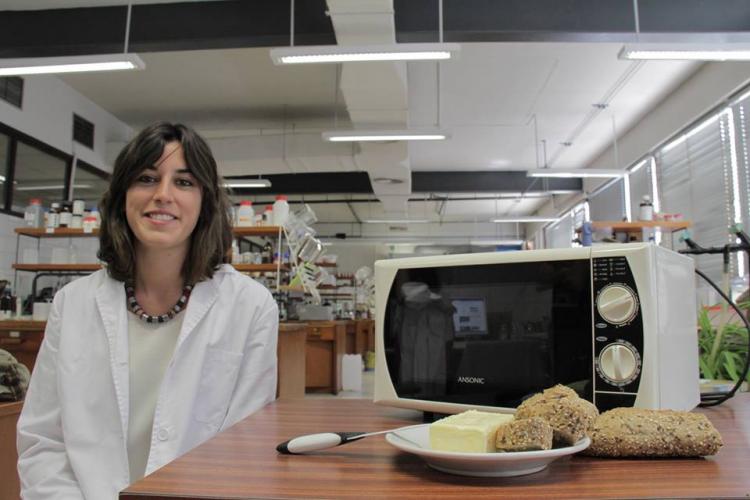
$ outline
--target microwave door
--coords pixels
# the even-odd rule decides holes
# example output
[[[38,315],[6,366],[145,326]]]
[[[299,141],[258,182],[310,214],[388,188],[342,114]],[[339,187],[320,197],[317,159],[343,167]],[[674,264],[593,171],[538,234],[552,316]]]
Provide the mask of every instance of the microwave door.
[[[592,348],[590,259],[577,260],[403,269],[398,270],[389,294],[385,317],[384,342],[386,360],[392,384],[399,398],[499,407],[513,407],[532,394],[557,383],[571,386],[587,399],[592,400]]]

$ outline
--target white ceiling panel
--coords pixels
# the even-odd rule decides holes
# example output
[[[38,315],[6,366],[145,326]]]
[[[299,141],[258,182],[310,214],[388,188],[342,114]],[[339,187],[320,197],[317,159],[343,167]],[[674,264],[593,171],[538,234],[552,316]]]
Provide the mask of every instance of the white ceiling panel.
[[[146,70],[129,72],[65,75],[62,79],[92,100],[128,123],[142,124],[159,119],[224,122],[258,119],[268,127],[278,127],[284,123],[303,122],[307,119],[325,117],[333,121],[337,89],[335,65],[305,65],[306,67],[276,67],[271,61],[268,48],[185,51],[140,54],[146,65]]]
[[[500,167],[529,168],[544,163],[545,149],[549,165],[564,167],[582,167],[609,145],[612,135],[612,115],[621,130],[626,130],[695,70],[700,64],[687,62],[650,62],[645,64],[619,60],[616,56],[622,44],[604,43],[514,43],[494,44],[462,44],[461,56],[458,60],[441,63],[440,84],[440,125],[453,133],[453,139],[440,144],[413,144],[410,148],[412,164],[416,170],[451,169],[457,163],[463,163],[473,169],[491,169]],[[435,95],[437,90],[436,64],[414,63],[409,68],[411,124],[416,125],[436,124],[438,106]],[[605,125],[588,120],[596,103],[609,103],[609,107],[599,114],[609,122]],[[561,146],[575,133],[575,139],[570,147]]]

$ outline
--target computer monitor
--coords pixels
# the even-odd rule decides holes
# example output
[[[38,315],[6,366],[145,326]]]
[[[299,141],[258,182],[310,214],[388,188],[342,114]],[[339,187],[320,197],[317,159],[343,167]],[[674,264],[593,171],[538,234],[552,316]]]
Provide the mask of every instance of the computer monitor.
[[[487,324],[486,306],[484,298],[458,298],[450,300],[455,310],[453,315],[454,333],[454,337],[459,338],[473,336],[482,336],[487,335],[488,331]]]

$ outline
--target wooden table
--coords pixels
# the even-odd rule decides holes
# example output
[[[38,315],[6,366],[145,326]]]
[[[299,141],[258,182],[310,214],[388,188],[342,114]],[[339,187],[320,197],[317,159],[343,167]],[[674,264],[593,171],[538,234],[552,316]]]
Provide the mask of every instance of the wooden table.
[[[279,334],[277,347],[278,363],[278,376],[277,397],[282,398],[300,398],[305,396],[305,347],[307,324],[303,322],[281,322],[279,326]],[[45,321],[18,320],[2,320],[0,324],[0,349],[4,349],[11,353],[18,361],[32,371],[42,342],[46,323]],[[17,336],[11,336],[11,332],[17,332]]]
[[[16,449],[16,426],[22,407],[22,402],[12,402],[8,403],[0,403],[0,499],[17,499],[20,495],[20,484],[16,465],[18,459]]]
[[[600,459],[578,456],[560,459],[540,473],[513,478],[475,478],[449,475],[431,469],[417,457],[395,450],[380,435],[317,454],[304,456],[280,456],[275,450],[276,444],[296,435],[329,431],[375,431],[419,422],[419,413],[378,406],[366,400],[338,399],[313,399],[277,401],[128,488],[120,495],[121,499],[139,500],[144,498],[217,499],[263,498],[463,498],[479,497],[534,498],[746,498],[750,493],[750,395],[744,394],[718,407],[698,410],[707,415],[722,434],[725,444],[716,457],[702,459],[624,460]]]
[[[44,330],[46,325],[46,321],[18,320],[0,320],[0,349],[6,350],[31,371],[33,370],[37,355],[42,342]]]
[[[277,397],[281,399],[298,398],[303,398],[305,394],[305,379],[306,365],[305,360],[307,329],[307,323],[279,323],[278,352],[278,374]]]
[[[368,351],[374,351],[374,320],[370,319],[355,319],[356,327],[356,353],[363,354],[363,355]]]
[[[346,351],[346,321],[330,320],[332,321],[307,320],[307,328],[305,389],[309,392],[323,392],[335,394],[342,390],[341,372],[343,355]]]

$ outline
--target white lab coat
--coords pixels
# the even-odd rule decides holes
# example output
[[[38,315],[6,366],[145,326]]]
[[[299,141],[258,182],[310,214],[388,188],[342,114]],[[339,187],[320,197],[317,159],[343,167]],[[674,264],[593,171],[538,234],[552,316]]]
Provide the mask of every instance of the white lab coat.
[[[55,297],[25,403],[18,424],[19,471],[24,500],[67,499],[112,500],[129,482],[129,467],[126,447],[129,405],[129,365],[126,299],[123,283],[111,279],[103,270],[65,286]],[[224,264],[210,280],[198,283],[192,291],[174,353],[162,380],[156,406],[146,475],[157,469],[272,401],[276,390],[278,311],[271,294],[261,285]]]

